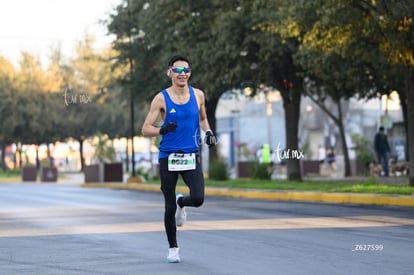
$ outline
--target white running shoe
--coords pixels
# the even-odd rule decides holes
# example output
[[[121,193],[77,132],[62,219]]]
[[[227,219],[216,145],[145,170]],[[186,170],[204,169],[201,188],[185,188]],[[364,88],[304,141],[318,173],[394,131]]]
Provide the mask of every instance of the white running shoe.
[[[167,262],[170,263],[179,263],[180,261],[179,252],[179,248],[177,247],[173,247],[175,248],[169,248],[168,251]]]
[[[187,216],[186,212],[184,207],[180,207],[177,203],[177,208],[175,217],[177,226],[181,226],[186,222]],[[179,193],[176,196],[176,203],[180,197],[183,197],[183,194]]]

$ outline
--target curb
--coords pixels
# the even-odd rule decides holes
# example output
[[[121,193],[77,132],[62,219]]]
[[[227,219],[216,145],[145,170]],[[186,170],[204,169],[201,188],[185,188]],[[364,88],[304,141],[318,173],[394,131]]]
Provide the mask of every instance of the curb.
[[[205,194],[215,196],[238,197],[253,199],[280,200],[289,201],[323,202],[329,203],[352,204],[386,205],[391,206],[414,207],[414,195],[395,195],[351,193],[328,193],[320,192],[298,191],[268,191],[262,190],[222,188],[206,187],[205,190]],[[136,183],[83,183],[80,187],[103,188],[126,189],[157,192],[161,192],[159,185]],[[185,186],[177,186],[176,191],[186,193],[189,189]]]

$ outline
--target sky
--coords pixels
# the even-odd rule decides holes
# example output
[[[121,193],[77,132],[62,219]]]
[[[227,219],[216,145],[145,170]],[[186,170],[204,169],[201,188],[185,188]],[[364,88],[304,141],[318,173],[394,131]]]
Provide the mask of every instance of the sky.
[[[74,49],[77,42],[82,41],[86,33],[90,34],[95,36],[97,40],[95,46],[98,48],[102,48],[109,44],[113,38],[107,35],[106,27],[99,22],[108,18],[108,16],[122,0],[0,0],[0,56],[4,57],[16,66],[20,60],[22,51],[26,51],[37,56],[41,59],[43,65],[48,62],[48,58],[52,47],[57,47],[60,43],[64,56],[69,57],[74,56]]]

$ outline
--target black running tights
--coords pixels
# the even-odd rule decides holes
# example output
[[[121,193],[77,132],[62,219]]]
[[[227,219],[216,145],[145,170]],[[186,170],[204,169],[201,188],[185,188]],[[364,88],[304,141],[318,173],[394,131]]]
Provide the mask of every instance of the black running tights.
[[[161,189],[164,195],[165,203],[164,224],[170,248],[174,247],[178,247],[176,235],[176,228],[175,215],[177,207],[176,196],[176,186],[179,174],[181,174],[182,178],[187,186],[189,187],[190,192],[189,196],[185,196],[177,202],[180,207],[188,206],[193,207],[198,207],[202,205],[204,201],[204,179],[199,158],[197,156],[196,169],[184,171],[168,171],[168,158],[164,158],[160,159],[160,169]]]

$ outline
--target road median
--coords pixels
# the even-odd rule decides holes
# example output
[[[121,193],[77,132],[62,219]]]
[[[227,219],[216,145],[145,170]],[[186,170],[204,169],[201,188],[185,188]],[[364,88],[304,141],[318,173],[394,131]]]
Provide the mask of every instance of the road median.
[[[325,192],[303,191],[296,191],[282,190],[284,191],[270,190],[242,189],[238,188],[230,188],[210,187],[206,186],[205,193],[206,195],[217,196],[238,197],[254,199],[282,200],[287,201],[297,201],[318,202],[333,203],[356,204],[384,205],[410,207],[414,207],[414,195],[393,195],[383,194],[361,193],[343,193]],[[86,183],[81,185],[82,187],[99,188],[125,189],[147,191],[160,192],[160,185],[140,183]],[[177,192],[188,192],[188,187],[177,185]]]

